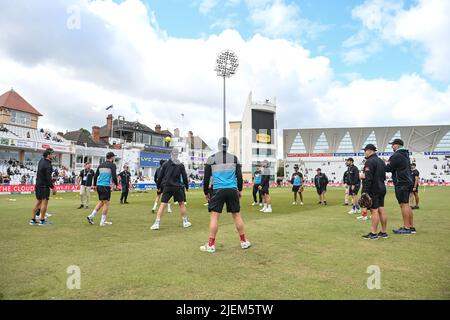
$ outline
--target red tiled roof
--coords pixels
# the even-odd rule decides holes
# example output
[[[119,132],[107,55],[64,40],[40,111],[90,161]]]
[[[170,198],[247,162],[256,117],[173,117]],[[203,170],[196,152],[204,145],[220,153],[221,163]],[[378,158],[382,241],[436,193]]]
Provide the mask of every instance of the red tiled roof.
[[[43,115],[38,111],[30,104],[16,92],[12,89],[11,90],[6,92],[0,96],[0,107],[4,107],[6,108],[24,112],[34,114],[39,116]]]

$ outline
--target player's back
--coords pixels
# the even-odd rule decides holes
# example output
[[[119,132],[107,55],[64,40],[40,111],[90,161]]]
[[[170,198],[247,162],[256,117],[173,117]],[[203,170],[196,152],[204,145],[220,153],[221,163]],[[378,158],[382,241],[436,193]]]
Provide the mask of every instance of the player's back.
[[[114,163],[106,161],[98,166],[97,170],[98,174],[97,182],[97,186],[110,186],[114,175],[115,175],[116,171],[116,167]]]
[[[214,190],[229,188],[237,189],[239,184],[242,184],[242,179],[241,166],[236,156],[231,154],[227,152],[217,152],[217,153],[209,157],[206,164],[211,170],[210,174],[213,179],[213,186]]]

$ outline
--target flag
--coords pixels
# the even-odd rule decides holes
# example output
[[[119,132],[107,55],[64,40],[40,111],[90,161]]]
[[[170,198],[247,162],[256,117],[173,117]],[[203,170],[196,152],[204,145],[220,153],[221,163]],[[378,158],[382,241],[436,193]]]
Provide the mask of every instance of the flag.
[[[114,105],[111,105],[105,109],[108,110],[114,107],[112,106]]]

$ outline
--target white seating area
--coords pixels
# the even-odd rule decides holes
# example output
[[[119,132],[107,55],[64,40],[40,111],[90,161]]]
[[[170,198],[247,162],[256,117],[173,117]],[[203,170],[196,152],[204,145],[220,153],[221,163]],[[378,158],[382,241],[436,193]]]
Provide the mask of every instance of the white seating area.
[[[51,131],[50,130],[36,129],[10,125],[3,125],[9,132],[0,131],[0,137],[3,137],[3,134],[9,134],[8,138],[17,139],[21,139],[33,141],[38,142],[47,142],[55,143],[68,144],[69,142],[62,137]]]
[[[4,162],[0,164],[0,174],[4,177],[8,176],[9,184],[13,185],[17,185],[22,184],[23,180],[23,176],[25,175],[25,184],[34,184],[37,169],[37,165],[27,165],[22,168],[17,165],[12,165]]]

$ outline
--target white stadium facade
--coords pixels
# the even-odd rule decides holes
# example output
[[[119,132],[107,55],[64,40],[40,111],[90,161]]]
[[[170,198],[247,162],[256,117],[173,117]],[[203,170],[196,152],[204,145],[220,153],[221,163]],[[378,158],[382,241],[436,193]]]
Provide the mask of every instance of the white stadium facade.
[[[363,165],[364,155],[362,149],[366,144],[371,143],[375,145],[381,158],[388,159],[392,152],[389,142],[396,138],[402,139],[410,153],[411,161],[415,162],[421,175],[422,182],[450,182],[450,125],[431,125],[427,126],[368,127],[344,128],[283,129],[283,154],[285,169],[285,178],[291,177],[294,165],[298,164],[308,182],[314,177],[317,168],[321,168],[322,172],[326,173],[330,181],[341,184],[345,169],[345,159],[351,157],[355,159],[355,164],[361,169]]]

